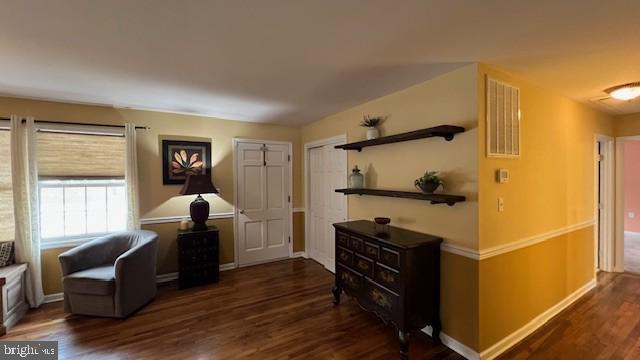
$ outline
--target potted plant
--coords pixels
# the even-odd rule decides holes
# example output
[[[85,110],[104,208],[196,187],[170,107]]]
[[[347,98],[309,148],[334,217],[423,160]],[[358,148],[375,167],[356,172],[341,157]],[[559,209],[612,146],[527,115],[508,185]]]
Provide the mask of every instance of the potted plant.
[[[439,177],[439,173],[435,171],[426,171],[423,176],[415,180],[414,184],[417,189],[425,193],[430,194],[434,192],[438,187],[443,186],[443,180]]]
[[[360,126],[367,128],[366,136],[367,140],[375,139],[379,137],[379,131],[376,127],[384,121],[386,117],[365,115],[363,118],[363,121],[361,121]]]

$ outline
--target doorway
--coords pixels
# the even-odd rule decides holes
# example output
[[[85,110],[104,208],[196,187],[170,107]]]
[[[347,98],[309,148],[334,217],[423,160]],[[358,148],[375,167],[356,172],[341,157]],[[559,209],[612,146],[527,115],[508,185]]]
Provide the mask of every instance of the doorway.
[[[234,196],[236,205],[234,211],[235,254],[237,266],[244,266],[262,263],[290,257],[292,250],[291,238],[292,228],[292,208],[291,204],[292,180],[291,160],[292,144],[287,142],[241,139],[233,139],[234,155]]]
[[[333,223],[347,221],[347,201],[346,196],[335,192],[335,189],[347,187],[347,155],[345,150],[335,149],[335,145],[346,144],[346,135],[340,136],[311,143],[305,145],[305,195],[307,207],[305,214],[305,236],[306,242],[305,247],[307,256],[321,264],[331,272],[335,272],[335,237]]]
[[[623,246],[623,271],[640,274],[640,137],[630,137],[622,139],[621,145],[622,149],[622,198]]]
[[[595,224],[594,231],[595,240],[594,247],[594,259],[595,271],[614,271],[614,231],[615,209],[614,205],[615,195],[614,174],[615,176],[614,159],[614,138],[604,135],[596,135],[594,151],[595,158],[594,179],[594,220]]]

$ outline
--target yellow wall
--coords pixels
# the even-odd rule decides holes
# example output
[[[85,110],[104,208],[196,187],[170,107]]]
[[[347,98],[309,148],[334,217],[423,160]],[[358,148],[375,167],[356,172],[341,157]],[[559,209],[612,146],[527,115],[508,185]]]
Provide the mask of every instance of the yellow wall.
[[[582,104],[540,88],[486,65],[480,65],[478,76],[478,102],[479,206],[479,247],[481,251],[594,219],[594,137],[596,133],[613,135],[612,117]],[[594,275],[594,228],[590,226],[526,248],[506,253],[480,261],[479,270],[479,346],[482,351],[514,331],[588,282]],[[486,74],[521,88],[521,157],[515,160],[487,158],[485,148],[485,78]],[[497,184],[494,173],[497,168],[510,169],[510,181],[506,184]],[[505,212],[497,212],[498,197],[504,197]]]
[[[640,113],[634,113],[636,114],[621,115],[616,117],[614,121],[614,130],[615,136],[629,136],[640,135]]]
[[[179,185],[166,186],[162,184],[161,142],[162,138],[210,141],[212,145],[213,180],[221,190],[220,196],[209,195],[205,196],[211,203],[213,213],[227,213],[233,211],[233,172],[232,137],[286,141],[293,142],[293,207],[302,207],[302,190],[300,178],[302,164],[299,128],[166,113],[52,102],[7,98],[0,98],[0,116],[7,117],[12,114],[31,116],[41,119],[85,123],[122,124],[129,122],[150,127],[150,130],[138,130],[138,153],[141,218],[150,218],[180,216],[188,216],[189,203],[193,200],[193,196],[178,196]],[[159,274],[176,271],[175,236],[176,222],[143,226],[160,234],[160,245],[158,269]],[[45,293],[58,292],[60,279],[57,257],[59,249],[43,251],[43,272]],[[209,221],[221,227],[221,264],[234,262],[232,221],[227,219],[220,221]],[[294,247],[297,251],[304,250],[304,229],[304,216],[297,213],[294,217]]]
[[[302,127],[302,144],[346,133],[349,142],[365,139],[365,129],[358,125],[364,114],[390,116],[381,126],[382,135],[392,134],[444,124],[464,126],[467,131],[455,137],[453,141],[447,142],[440,138],[418,140],[409,142],[366,148],[362,152],[348,151],[349,168],[358,165],[364,172],[369,187],[414,190],[413,181],[427,170],[442,170],[448,192],[467,196],[468,200],[451,207],[444,205],[432,205],[427,202],[414,200],[363,196],[348,198],[349,219],[371,219],[376,216],[390,216],[393,225],[442,236],[447,243],[477,248],[478,235],[477,214],[477,69],[476,65],[470,65],[426,82],[366,103]],[[473,260],[449,253],[442,253],[442,315],[444,332],[471,347],[477,346],[477,263]]]

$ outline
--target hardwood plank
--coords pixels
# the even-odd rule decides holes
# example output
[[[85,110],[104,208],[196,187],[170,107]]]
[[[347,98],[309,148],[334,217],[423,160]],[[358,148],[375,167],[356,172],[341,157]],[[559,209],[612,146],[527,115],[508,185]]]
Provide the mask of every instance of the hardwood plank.
[[[389,359],[398,358],[398,345],[394,327],[383,324],[374,316],[362,310],[353,300],[345,296],[340,306],[333,306],[331,291],[334,276],[312,260],[297,259],[223,272],[219,283],[178,291],[175,284],[161,287],[156,300],[126,320],[64,315],[61,303],[46,304],[36,310],[32,310],[1,340],[58,340],[61,359],[189,359],[193,358],[212,359],[244,358],[269,359]],[[445,347],[417,334],[411,341],[411,359],[463,359]]]
[[[500,357],[501,359],[640,359],[640,276],[627,273],[620,274],[600,272],[598,276],[598,286],[546,324]]]

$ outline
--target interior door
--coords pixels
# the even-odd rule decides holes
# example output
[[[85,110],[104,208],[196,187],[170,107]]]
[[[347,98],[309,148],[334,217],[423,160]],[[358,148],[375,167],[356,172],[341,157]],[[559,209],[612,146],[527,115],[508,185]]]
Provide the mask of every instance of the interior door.
[[[290,173],[289,169],[290,163],[289,145],[283,144],[262,144],[250,142],[239,142],[236,147],[237,155],[237,170],[236,187],[237,195],[236,220],[238,232],[238,256],[239,266],[261,263],[288,257],[290,250],[290,196],[289,191]]]
[[[309,256],[323,265],[330,271],[335,272],[335,237],[333,223],[346,221],[347,215],[346,197],[334,190],[338,188],[345,188],[347,182],[346,159],[346,151],[334,148],[334,144],[323,146],[309,149],[309,186],[310,190],[309,197],[310,202],[309,207]]]
[[[325,185],[325,202],[324,206],[325,214],[325,242],[325,252],[327,260],[325,267],[335,273],[335,229],[332,225],[337,222],[343,222],[347,220],[347,197],[340,193],[336,193],[334,189],[347,188],[347,152],[341,149],[335,149],[334,144],[324,146],[324,169],[325,175],[324,179]]]
[[[328,262],[328,256],[325,243],[326,221],[324,204],[325,194],[324,151],[323,147],[316,147],[309,150],[309,182],[310,192],[309,196],[310,200],[309,215],[310,222],[309,227],[310,235],[309,243],[310,257],[326,267]]]

